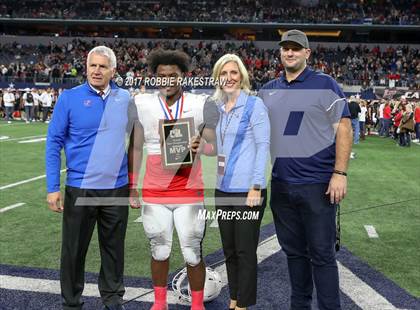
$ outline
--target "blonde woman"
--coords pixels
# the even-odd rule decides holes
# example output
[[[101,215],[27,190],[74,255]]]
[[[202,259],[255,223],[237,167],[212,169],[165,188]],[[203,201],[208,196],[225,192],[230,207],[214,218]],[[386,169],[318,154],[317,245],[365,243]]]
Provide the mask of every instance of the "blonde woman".
[[[220,82],[213,97],[219,107],[220,117],[216,128],[218,157],[218,169],[217,188],[215,192],[216,208],[221,216],[218,220],[226,263],[230,294],[230,299],[229,309],[243,309],[256,303],[257,277],[257,260],[256,251],[258,243],[260,226],[266,202],[266,184],[265,173],[270,141],[270,125],[266,107],[261,99],[250,94],[250,83],[248,73],[243,63],[239,57],[233,54],[226,54],[217,61],[213,70],[213,78]]]

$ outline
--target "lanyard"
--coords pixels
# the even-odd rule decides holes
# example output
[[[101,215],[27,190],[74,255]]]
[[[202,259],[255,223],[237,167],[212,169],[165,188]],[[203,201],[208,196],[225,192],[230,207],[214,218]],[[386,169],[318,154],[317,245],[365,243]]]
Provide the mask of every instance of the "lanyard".
[[[221,140],[221,142],[222,148],[224,143],[226,133],[230,123],[233,117],[234,113],[234,109],[232,109],[228,114],[230,113],[230,115],[227,119],[227,121],[224,129],[222,134],[222,128],[224,116],[224,113],[221,114],[221,121],[219,129]]]
[[[161,107],[164,113],[166,119],[168,119],[172,120],[181,118],[183,110],[184,100],[184,96],[182,93],[182,96],[175,102],[176,108],[175,117],[173,116],[169,107],[165,100],[159,96],[158,97]]]

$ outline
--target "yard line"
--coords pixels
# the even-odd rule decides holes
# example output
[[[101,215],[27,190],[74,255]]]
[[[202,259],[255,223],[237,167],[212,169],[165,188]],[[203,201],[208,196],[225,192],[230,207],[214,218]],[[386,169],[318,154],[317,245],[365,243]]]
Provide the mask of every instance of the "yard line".
[[[278,243],[275,234],[259,244],[257,251],[258,263],[260,263],[266,259],[280,250],[281,248]],[[224,263],[213,269],[220,274],[223,285],[224,286],[228,284],[227,276],[226,267]],[[168,303],[173,304],[186,304],[176,296],[173,290],[168,290]],[[150,302],[152,303],[155,300],[153,294],[148,294],[139,298],[135,299],[135,301]],[[151,289],[143,291],[135,290],[136,295],[129,297],[124,296],[124,299],[130,300],[142,294],[152,292]]]
[[[3,127],[15,125],[26,125],[26,123],[24,122],[17,121],[13,122],[9,124],[0,124],[0,127]]]
[[[377,310],[399,310],[386,299],[358,277],[350,270],[337,261],[338,269],[339,270],[340,286],[341,291],[345,294],[362,309]],[[277,240],[274,235],[262,242],[257,251],[258,259],[258,263],[262,262],[262,261],[280,250]],[[222,275],[227,284],[226,268],[221,269],[222,266],[216,268]]]
[[[0,288],[3,289],[45,293],[54,294],[61,294],[60,282],[57,280],[37,279],[33,278],[20,277],[4,275],[0,275]],[[149,288],[133,287],[126,287],[125,289],[124,300],[129,300],[146,293],[153,292],[153,289]],[[83,294],[83,296],[90,297],[100,297],[97,284],[85,283]],[[178,299],[173,291],[168,290],[168,304],[179,304]],[[136,300],[138,301],[149,302],[153,302],[154,298],[153,294],[149,294]]]
[[[35,136],[31,136],[23,137],[8,139],[0,140],[0,142],[7,142],[14,141],[25,140],[33,138],[44,138],[47,136],[45,135],[37,135]]]
[[[11,205],[0,209],[0,213],[2,213],[15,208],[25,205],[27,203],[18,203]]]
[[[46,137],[41,137],[43,138],[36,138],[28,140],[19,141],[17,142],[21,144],[24,143],[34,143],[39,142],[46,141]]]
[[[374,226],[370,225],[364,225],[364,227],[370,239],[371,238],[379,238],[379,237]]]
[[[28,179],[14,183],[6,185],[0,187],[0,190],[2,190],[10,188],[23,184],[27,183],[41,179],[45,178],[46,176],[45,174],[43,175]],[[67,170],[66,169],[63,169],[59,172],[62,173]]]
[[[399,310],[386,299],[358,277],[350,270],[337,261],[340,278],[340,289],[345,294],[356,304],[362,309],[377,310]],[[37,279],[4,275],[0,275],[0,289],[6,289],[45,293],[56,294],[60,294],[60,284],[58,280]],[[282,249],[280,247],[274,234],[259,244],[257,252],[258,263],[260,263]],[[124,296],[124,300],[132,300],[152,303],[154,299],[151,288],[131,287],[126,287],[126,292]],[[87,283],[83,292],[83,296],[100,297],[97,284]],[[168,290],[168,304],[185,304],[180,301],[172,290]],[[222,282],[227,285],[227,277],[225,263],[215,268],[220,274],[222,278]],[[146,295],[136,299],[135,297],[146,293]]]
[[[44,293],[57,294],[61,294],[60,281],[56,280],[38,279],[4,275],[0,275],[0,288],[5,289]],[[273,236],[264,241],[258,248],[258,262],[261,262],[280,250],[280,247],[276,238]],[[152,303],[154,300],[153,294],[148,294],[153,292],[153,289],[149,288],[133,287],[126,287],[126,292],[124,295],[124,300],[131,300],[142,294],[147,294],[147,295],[138,298],[134,301],[148,302]],[[92,297],[100,297],[97,284],[86,283],[83,292],[83,296]],[[168,290],[168,304],[185,304],[184,302],[180,301],[174,291]],[[227,285],[227,280],[225,264],[222,265],[214,269],[221,274],[223,283]]]
[[[347,268],[338,262],[338,266],[340,278],[340,288],[344,294],[351,298],[354,303],[358,305],[361,309],[378,310],[395,310],[399,309],[394,306],[386,299],[367,284],[359,278]]]

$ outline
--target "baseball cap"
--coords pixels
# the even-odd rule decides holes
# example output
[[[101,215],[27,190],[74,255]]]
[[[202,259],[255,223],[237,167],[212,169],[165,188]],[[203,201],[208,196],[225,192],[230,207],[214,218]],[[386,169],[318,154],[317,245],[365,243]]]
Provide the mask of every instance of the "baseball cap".
[[[305,33],[301,31],[294,29],[283,33],[281,40],[278,45],[282,46],[283,43],[290,42],[294,42],[300,45],[305,48],[309,48],[309,44],[308,39]]]

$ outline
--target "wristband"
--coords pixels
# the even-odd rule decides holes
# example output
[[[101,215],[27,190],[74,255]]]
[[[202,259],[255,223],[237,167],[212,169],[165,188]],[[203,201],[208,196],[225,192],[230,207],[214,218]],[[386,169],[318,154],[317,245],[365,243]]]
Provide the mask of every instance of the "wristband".
[[[345,176],[347,176],[347,173],[346,172],[334,169],[333,172],[333,173]]]
[[[138,185],[137,181],[138,179],[138,173],[133,173],[129,172],[128,175],[129,183],[128,181],[129,189],[137,189]]]

